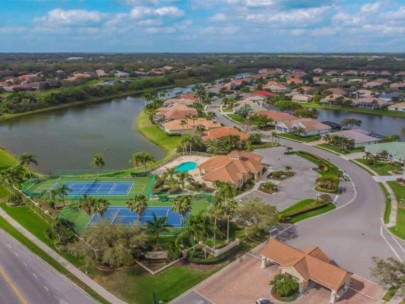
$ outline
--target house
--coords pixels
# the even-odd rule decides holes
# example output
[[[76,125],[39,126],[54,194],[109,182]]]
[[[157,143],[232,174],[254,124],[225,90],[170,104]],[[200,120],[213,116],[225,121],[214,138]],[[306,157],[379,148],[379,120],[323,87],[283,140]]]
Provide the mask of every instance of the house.
[[[218,127],[216,128],[212,128],[207,130],[202,137],[203,142],[204,141],[213,140],[226,136],[230,135],[234,135],[239,136],[241,140],[246,140],[249,138],[249,134],[241,131],[238,129],[234,127]]]
[[[292,96],[292,101],[295,102],[302,103],[306,103],[312,100],[312,96],[310,95],[300,94],[296,94]]]
[[[268,91],[262,90],[257,90],[251,93],[252,96],[258,96],[266,98],[270,98],[275,96],[277,95],[273,93]]]
[[[392,75],[391,72],[385,70],[378,73],[379,76],[388,77]]]
[[[317,120],[309,118],[301,118],[303,119],[298,119],[290,121],[284,121],[276,123],[276,130],[286,133],[292,133],[298,130],[302,130],[302,133],[299,135],[304,137],[309,136],[325,134],[331,132],[331,127],[322,123]]]
[[[288,88],[285,86],[275,81],[270,81],[263,85],[263,89],[268,90],[275,93],[284,93],[288,92]]]
[[[405,75],[405,71],[400,71],[396,73],[395,76],[396,77],[404,77]]]
[[[313,73],[317,74],[321,74],[325,71],[321,68],[315,68],[313,71]]]
[[[403,94],[399,92],[390,92],[386,93],[383,93],[378,97],[385,100],[388,102],[395,102],[405,100],[405,94]]]
[[[335,78],[331,78],[330,81],[331,83],[342,82],[344,81],[344,78],[338,77],[333,77]]]
[[[327,76],[334,76],[338,75],[338,72],[335,70],[330,70],[325,73]]]
[[[333,304],[347,292],[349,288],[351,279],[351,273],[335,265],[329,257],[318,247],[307,247],[301,250],[295,248],[272,238],[261,251],[262,266],[260,267],[264,268],[275,264],[279,266],[281,273],[290,275],[298,281],[299,287],[299,293],[302,294],[311,288],[320,285],[330,290],[331,294],[329,303]]]
[[[246,105],[250,106],[253,110],[254,112],[258,111],[263,110],[263,106],[267,98],[265,98],[261,96],[251,96],[239,101],[238,100],[238,105],[236,107],[235,106],[233,111],[236,112],[241,108],[245,106]]]
[[[154,121],[163,120],[167,120],[184,119],[188,116],[197,116],[198,114],[197,110],[188,106],[180,104],[173,104],[172,106],[166,107],[162,107],[158,109],[157,108],[157,112],[154,116]]]
[[[343,96],[347,95],[347,91],[341,88],[329,88],[325,90],[327,92],[331,94],[343,95]]]
[[[291,76],[287,78],[286,81],[287,84],[303,84],[304,82],[304,80],[300,78],[292,76]]]
[[[104,70],[100,69],[97,69],[96,72],[97,77],[106,77],[108,76],[108,72],[107,74]]]
[[[225,182],[230,183],[239,189],[248,181],[252,180],[258,182],[263,172],[262,156],[251,152],[241,151],[233,151],[226,155],[214,156],[198,166],[202,179],[210,188],[214,188],[215,182]]]
[[[161,125],[164,131],[168,134],[179,134],[190,133],[194,132],[198,129],[204,130],[208,130],[221,127],[221,125],[213,121],[203,118],[199,118],[193,119],[189,118],[187,119],[179,119],[173,120],[166,122]]]
[[[343,95],[339,94],[331,94],[326,96],[320,100],[320,103],[335,104],[341,104],[345,99],[345,97]]]
[[[389,105],[390,103],[383,99],[374,97],[363,97],[361,98],[353,99],[352,102],[353,105],[358,107],[375,108],[382,108]]]
[[[290,114],[285,112],[281,112],[269,110],[262,110],[264,111],[260,111],[253,113],[256,115],[264,115],[276,123],[277,122],[282,122],[286,121],[297,120],[298,118]]]
[[[376,80],[374,81],[372,81],[364,83],[363,86],[365,88],[376,88],[381,87],[385,84],[383,82]]]
[[[373,97],[375,97],[377,95],[376,92],[369,90],[363,89],[361,89],[356,91],[352,93],[351,92],[351,97],[356,98]]]
[[[356,76],[358,75],[358,71],[354,70],[347,70],[343,72],[340,74],[343,76]]]
[[[399,90],[401,89],[405,89],[405,81],[401,81],[403,82],[392,83],[390,86],[391,89]]]
[[[129,73],[121,71],[114,71],[113,74],[114,76],[119,78],[128,77],[129,75]]]
[[[334,135],[346,138],[354,141],[354,147],[358,147],[367,145],[372,144],[378,143],[381,139],[370,135],[370,132],[367,131],[362,129],[352,129],[350,130],[344,130],[336,132],[331,133],[330,135],[332,136]]]
[[[389,154],[387,158],[389,161],[393,161],[403,163],[405,164],[405,142],[391,142],[389,143],[382,143],[369,145],[365,147],[365,151],[374,154],[372,155],[376,155],[384,151],[385,151]]]
[[[405,112],[405,102],[400,102],[402,103],[398,103],[388,106],[388,110],[395,111],[400,111]]]
[[[163,106],[165,107],[169,107],[174,105],[175,104],[183,105],[188,106],[190,106],[194,104],[195,102],[195,100],[184,98],[172,98],[164,101]]]

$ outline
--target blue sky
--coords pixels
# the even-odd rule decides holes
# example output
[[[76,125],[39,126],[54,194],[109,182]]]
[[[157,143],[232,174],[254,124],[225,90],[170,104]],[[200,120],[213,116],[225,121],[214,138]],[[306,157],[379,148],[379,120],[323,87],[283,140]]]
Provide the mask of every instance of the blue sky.
[[[0,52],[7,52],[215,52],[405,52],[405,0],[382,0],[378,1],[364,0],[1,0],[0,17]]]

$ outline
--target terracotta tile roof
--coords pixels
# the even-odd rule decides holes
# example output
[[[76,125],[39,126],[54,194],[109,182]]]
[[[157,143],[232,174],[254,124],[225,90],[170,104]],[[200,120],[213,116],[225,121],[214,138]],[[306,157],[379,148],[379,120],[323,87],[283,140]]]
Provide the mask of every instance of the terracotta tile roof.
[[[286,125],[288,129],[291,129],[295,127],[302,127],[307,131],[315,131],[320,130],[331,129],[331,127],[322,123],[317,120],[309,118],[304,118],[295,120],[287,121],[283,121],[284,125]]]
[[[294,268],[305,281],[311,280],[320,284],[332,290],[337,291],[344,284],[346,277],[351,273],[330,263],[330,260],[322,250],[318,247],[313,247],[302,250],[297,249],[272,238],[262,250],[261,254],[276,263],[283,269]]]
[[[218,128],[222,126],[221,125],[213,121],[208,120],[204,118],[199,118],[195,119],[178,119],[167,122],[163,124],[163,128],[164,127],[166,131],[171,131],[169,132],[177,131],[181,130],[182,131],[194,129],[198,127],[202,127],[206,129]]]
[[[157,115],[161,115],[165,117],[167,119],[183,119],[188,115],[197,116],[198,114],[197,110],[193,108],[180,104],[174,104],[173,106],[167,107],[162,107],[157,110]]]
[[[181,99],[185,99],[192,100],[196,101],[198,99],[192,94],[194,93],[185,93],[187,94],[183,94],[177,97],[177,98]]]
[[[261,164],[262,156],[254,153],[243,151],[233,151],[225,156],[216,156],[199,165],[198,168],[202,171],[204,171],[203,180],[215,182],[215,181],[228,182],[237,185],[248,175],[252,173],[256,174],[262,171],[263,167]]]
[[[263,90],[259,90],[252,92],[252,96],[260,96],[269,97],[276,96],[276,94],[274,94],[274,93]]]
[[[269,110],[265,110],[261,111],[255,112],[256,115],[264,115],[276,122],[279,121],[285,121],[294,120],[298,119],[298,118],[288,113],[282,112],[273,111]]]
[[[212,129],[207,131],[206,134],[202,138],[204,141],[217,139],[228,135],[238,135],[243,140],[245,140],[249,138],[249,134],[248,134],[237,129],[233,127],[217,127],[219,128]]]

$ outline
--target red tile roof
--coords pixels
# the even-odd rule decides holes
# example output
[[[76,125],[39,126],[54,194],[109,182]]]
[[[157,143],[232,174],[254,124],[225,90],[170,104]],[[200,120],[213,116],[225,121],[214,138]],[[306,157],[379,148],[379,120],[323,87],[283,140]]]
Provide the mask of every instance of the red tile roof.
[[[252,96],[257,96],[272,97],[277,95],[275,94],[274,93],[263,90],[259,90],[252,92]]]

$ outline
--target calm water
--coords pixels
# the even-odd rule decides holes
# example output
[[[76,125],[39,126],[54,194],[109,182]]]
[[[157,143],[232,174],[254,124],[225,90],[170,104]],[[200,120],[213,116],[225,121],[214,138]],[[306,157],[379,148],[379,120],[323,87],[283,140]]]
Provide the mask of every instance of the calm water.
[[[129,97],[102,103],[86,105],[27,116],[0,123],[0,145],[18,155],[24,152],[34,153],[39,163],[38,169],[44,172],[48,172],[60,169],[89,169],[92,156],[96,153],[102,153],[106,163],[105,169],[120,169],[129,167],[129,159],[132,153],[140,151],[147,151],[153,154],[155,158],[161,158],[165,155],[161,149],[144,138],[136,129],[136,119],[144,106],[144,100],[140,98],[133,98]]]
[[[396,134],[401,135],[401,131],[404,126],[405,128],[405,118],[390,117],[388,116],[374,115],[359,113],[345,112],[334,110],[330,110],[318,109],[319,114],[318,119],[321,121],[330,121],[339,123],[343,120],[347,118],[353,118],[360,119],[362,122],[360,128],[379,134],[384,135]],[[402,141],[405,141],[405,136],[402,134]]]

